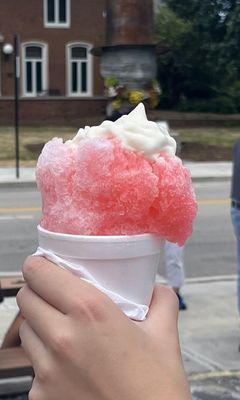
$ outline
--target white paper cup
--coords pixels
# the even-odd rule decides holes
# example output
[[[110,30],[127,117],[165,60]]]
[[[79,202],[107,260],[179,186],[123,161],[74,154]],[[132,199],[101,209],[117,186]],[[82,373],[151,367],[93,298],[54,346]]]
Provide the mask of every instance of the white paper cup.
[[[127,315],[135,319],[144,319],[151,301],[159,259],[160,253],[162,246],[162,240],[151,234],[147,234],[128,236],[89,236],[65,234],[51,232],[38,226],[39,247],[39,251],[48,258],[60,265],[69,269],[75,274],[86,279],[105,292],[117,303]],[[131,311],[131,305],[143,307],[142,312],[138,313]]]

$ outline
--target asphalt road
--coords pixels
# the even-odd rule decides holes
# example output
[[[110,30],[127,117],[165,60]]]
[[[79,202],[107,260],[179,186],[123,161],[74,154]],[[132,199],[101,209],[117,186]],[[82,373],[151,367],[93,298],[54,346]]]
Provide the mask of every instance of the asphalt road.
[[[199,207],[198,217],[194,227],[194,233],[187,243],[185,250],[185,258],[186,274],[188,278],[228,275],[235,274],[235,243],[229,215],[229,182],[212,182],[200,182],[195,184]],[[10,272],[19,271],[25,257],[36,249],[37,243],[37,238],[36,227],[40,217],[40,197],[36,190],[32,188],[20,188],[0,188],[0,272]],[[160,267],[160,273],[164,276],[164,264],[162,259]]]

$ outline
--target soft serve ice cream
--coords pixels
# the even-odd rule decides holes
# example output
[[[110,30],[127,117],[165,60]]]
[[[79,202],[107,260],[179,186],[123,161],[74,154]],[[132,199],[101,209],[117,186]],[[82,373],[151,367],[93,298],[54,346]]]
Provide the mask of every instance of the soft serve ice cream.
[[[49,231],[80,235],[133,235],[145,233],[152,233],[170,241],[178,243],[182,245],[192,233],[192,224],[196,214],[196,202],[188,169],[184,166],[179,158],[175,156],[176,144],[165,127],[160,127],[154,122],[148,121],[143,104],[139,104],[130,114],[123,116],[114,122],[105,121],[100,125],[79,130],[76,136],[71,140],[63,143],[62,139],[55,138],[46,144],[39,158],[36,172],[38,187],[42,194],[43,206],[43,215],[41,221],[41,226]]]
[[[154,122],[148,120],[145,111],[144,105],[141,102],[130,114],[124,115],[114,122],[107,120],[103,122],[100,126],[86,127],[84,129],[80,129],[78,133],[72,141],[72,143],[77,144],[82,140],[87,138],[91,139],[99,137],[104,137],[110,133],[121,142],[122,146],[131,151],[139,152],[140,153],[151,159],[156,160],[160,153],[163,152],[169,155],[175,155],[176,147],[176,141],[170,136],[166,127],[160,127]]]

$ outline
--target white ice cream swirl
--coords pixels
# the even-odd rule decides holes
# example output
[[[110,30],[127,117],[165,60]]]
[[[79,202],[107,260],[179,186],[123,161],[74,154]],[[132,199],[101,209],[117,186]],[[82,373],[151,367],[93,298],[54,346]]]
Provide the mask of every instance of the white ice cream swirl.
[[[170,135],[166,124],[158,124],[147,119],[144,105],[141,102],[132,112],[127,115],[124,115],[114,122],[106,120],[100,125],[91,127],[86,126],[84,129],[80,128],[77,134],[71,142],[75,144],[85,138],[89,138],[102,137],[110,133],[121,141],[122,145],[128,149],[142,153],[147,157],[151,159],[156,159],[159,154],[163,152],[173,156],[176,151],[176,142]]]

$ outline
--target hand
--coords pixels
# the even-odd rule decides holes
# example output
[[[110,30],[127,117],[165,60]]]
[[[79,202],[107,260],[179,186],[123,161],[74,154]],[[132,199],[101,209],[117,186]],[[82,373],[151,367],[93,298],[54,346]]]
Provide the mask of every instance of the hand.
[[[174,293],[168,288],[161,286],[156,287],[147,319],[140,323],[134,322],[126,317],[110,299],[91,285],[41,257],[30,257],[25,262],[23,272],[27,285],[21,289],[17,297],[18,304],[25,319],[20,329],[22,344],[33,365],[35,376],[28,400],[59,400],[64,399],[79,400],[187,400],[191,398],[181,359],[177,327],[178,304]]]

